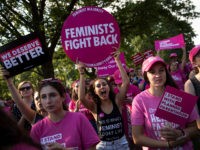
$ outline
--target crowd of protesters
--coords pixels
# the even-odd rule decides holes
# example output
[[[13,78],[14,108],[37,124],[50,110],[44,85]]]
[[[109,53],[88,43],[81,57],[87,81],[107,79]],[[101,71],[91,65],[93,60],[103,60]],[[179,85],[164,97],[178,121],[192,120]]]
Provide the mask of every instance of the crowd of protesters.
[[[152,56],[144,60],[140,68],[131,68],[123,67],[119,57],[120,53],[118,49],[111,54],[114,58],[118,69],[110,76],[91,79],[85,74],[86,68],[83,62],[77,61],[77,66],[80,77],[73,82],[71,89],[67,92],[61,81],[56,78],[45,79],[40,82],[36,91],[32,83],[28,81],[22,81],[17,88],[7,70],[1,68],[1,73],[12,96],[12,100],[0,100],[1,126],[0,130],[8,136],[1,137],[1,141],[5,141],[0,145],[0,149],[32,149],[59,150],[70,149],[91,150],[95,149],[100,150],[137,150],[146,149],[144,150],[162,149],[187,150],[199,148],[200,136],[200,118],[199,120],[200,108],[200,46],[195,46],[189,53],[189,66],[186,62],[187,56],[186,49],[182,47],[182,60],[179,62],[177,53],[171,53],[169,57],[170,60],[168,65],[160,56]],[[155,116],[155,112],[158,106],[167,85],[199,97],[196,105],[185,124],[180,125]]]

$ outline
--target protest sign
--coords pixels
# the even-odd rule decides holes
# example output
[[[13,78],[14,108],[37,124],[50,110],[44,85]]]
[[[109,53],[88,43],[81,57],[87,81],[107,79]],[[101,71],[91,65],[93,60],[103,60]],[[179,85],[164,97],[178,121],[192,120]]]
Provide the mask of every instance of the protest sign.
[[[134,64],[137,65],[141,64],[143,62],[144,58],[143,54],[142,53],[138,53],[134,55],[130,58],[132,59]]]
[[[47,53],[42,46],[39,38],[38,37],[37,33],[33,33],[28,35],[27,35],[17,39],[17,40],[11,42],[1,47],[0,48],[0,62],[4,68],[10,72],[10,76],[13,76],[20,73],[28,70],[34,67],[42,64],[48,60],[49,58]]]
[[[153,56],[153,51],[151,50],[147,50],[143,53],[144,59],[150,58],[149,57]]]
[[[183,34],[179,34],[179,35],[166,39],[162,40],[156,40],[155,43],[155,50],[159,51],[161,50],[165,50],[174,49],[181,48],[185,47],[184,37]]]
[[[162,118],[171,122],[178,123],[176,124],[184,125],[187,121],[188,120],[191,113],[194,108],[195,105],[198,98],[198,97],[184,92],[175,88],[168,86],[167,86],[164,93],[159,105],[156,111],[155,115],[158,117]]]
[[[110,75],[114,75],[113,74],[118,68],[114,59],[113,57],[109,62],[103,64],[103,65],[96,67],[97,71],[98,78],[99,77],[105,77]],[[126,65],[124,53],[120,53],[120,56],[119,57],[121,62],[125,69]]]
[[[88,7],[84,7],[72,13],[66,20],[63,25],[61,35],[62,45],[66,54],[72,61],[76,62],[77,59],[85,63],[87,67],[95,67],[101,65],[106,62],[107,62],[112,58],[110,54],[111,52],[116,51],[112,48],[114,47],[118,48],[120,44],[120,30],[118,25],[116,21],[112,15],[103,9],[93,6]]]

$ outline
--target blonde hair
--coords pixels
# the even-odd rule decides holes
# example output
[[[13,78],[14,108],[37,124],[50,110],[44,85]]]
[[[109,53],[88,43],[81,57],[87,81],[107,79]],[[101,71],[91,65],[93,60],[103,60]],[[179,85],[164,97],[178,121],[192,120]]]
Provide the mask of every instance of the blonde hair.
[[[23,81],[19,83],[18,86],[18,90],[20,90],[20,89],[23,85],[28,83],[31,87],[33,92],[32,96],[34,97],[34,89],[33,84],[29,81]]]

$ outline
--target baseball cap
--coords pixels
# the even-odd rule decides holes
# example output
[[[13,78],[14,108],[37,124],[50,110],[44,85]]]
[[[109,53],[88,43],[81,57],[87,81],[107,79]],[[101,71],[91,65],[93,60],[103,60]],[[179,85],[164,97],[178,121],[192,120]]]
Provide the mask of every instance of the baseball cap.
[[[175,53],[171,53],[170,55],[170,59],[172,57],[177,57],[177,54]]]
[[[142,75],[143,75],[145,71],[146,71],[146,72],[150,70],[153,65],[158,62],[160,62],[164,64],[166,67],[166,65],[163,59],[158,56],[152,56],[150,57],[145,60],[144,61],[142,65]]]
[[[113,75],[113,77],[116,85],[117,84],[121,84],[122,82],[122,78],[119,70],[116,70]]]
[[[131,72],[135,70],[133,68],[129,68],[128,72]]]
[[[197,55],[197,54],[200,50],[200,45],[198,45],[194,47],[190,50],[189,55],[189,59],[192,64],[193,62],[193,58],[194,60],[195,55]]]

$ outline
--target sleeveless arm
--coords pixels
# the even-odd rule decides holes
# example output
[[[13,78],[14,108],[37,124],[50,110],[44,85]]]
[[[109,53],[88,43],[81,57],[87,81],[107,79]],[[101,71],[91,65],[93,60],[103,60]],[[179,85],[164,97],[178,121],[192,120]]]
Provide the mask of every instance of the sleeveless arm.
[[[34,121],[36,112],[33,110],[22,100],[20,95],[13,82],[11,78],[4,78],[7,84],[8,88],[11,93],[13,99],[20,111],[24,117],[25,119],[29,121],[29,123],[32,123]]]
[[[83,63],[79,62],[78,63],[78,68],[80,76],[80,79],[78,93],[78,98],[85,107],[94,113],[96,113],[96,106],[94,102],[92,101],[87,100],[86,98],[85,91],[86,93],[85,88],[85,78],[84,76],[85,72],[85,68]]]
[[[119,106],[117,107],[121,107],[122,103],[125,98],[128,87],[129,83],[130,85],[129,80],[129,78],[127,74],[127,73],[122,65],[122,64],[119,58],[120,53],[117,49],[117,51],[113,53],[113,55],[115,59],[115,61],[120,72],[122,79],[122,84],[120,88],[119,87],[119,92],[116,96],[116,104]]]
[[[182,60],[181,65],[181,70],[184,71],[184,68],[186,64],[186,48],[184,46],[182,49],[183,55],[182,53],[182,58],[181,62]]]

